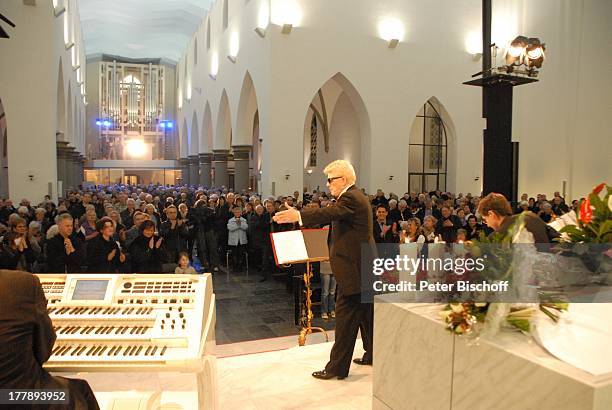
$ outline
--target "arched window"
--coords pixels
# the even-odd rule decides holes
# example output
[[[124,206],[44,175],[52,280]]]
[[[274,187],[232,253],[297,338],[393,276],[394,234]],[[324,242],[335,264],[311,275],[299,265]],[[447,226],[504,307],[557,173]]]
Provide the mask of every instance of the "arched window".
[[[207,50],[210,50],[211,38],[210,19],[210,18],[207,19],[206,30],[206,46]]]
[[[316,116],[313,112],[311,123],[310,132],[310,146],[309,167],[317,167],[317,150],[318,128]]]
[[[417,115],[412,127],[409,142],[409,191],[428,192],[437,190],[446,191],[447,171],[447,134],[446,127],[437,109],[431,102],[427,101]]]
[[[229,14],[228,5],[229,0],[223,0],[223,30],[227,29],[228,25]]]

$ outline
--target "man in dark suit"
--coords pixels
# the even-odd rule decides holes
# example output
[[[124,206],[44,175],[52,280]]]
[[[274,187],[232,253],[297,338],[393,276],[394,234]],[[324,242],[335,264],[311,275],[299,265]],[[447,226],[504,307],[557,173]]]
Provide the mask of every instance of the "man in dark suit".
[[[322,208],[305,208],[301,212],[289,207],[286,211],[278,212],[273,219],[279,223],[288,223],[299,222],[306,226],[331,224],[330,263],[338,284],[336,308],[336,333],[335,342],[330,355],[330,359],[324,370],[312,373],[313,377],[321,379],[329,379],[333,378],[344,379],[348,374],[358,330],[361,330],[362,340],[365,352],[364,356],[353,361],[361,365],[372,365],[373,348],[373,303],[361,303],[361,255],[363,243],[372,246],[374,242],[372,237],[373,227],[371,207],[367,196],[355,186],[356,178],[352,164],[343,160],[337,160],[328,165],[323,171],[328,177],[328,185],[331,194],[338,199],[333,205]]]
[[[84,241],[77,233],[73,232],[73,219],[70,214],[65,213],[58,216],[57,227],[58,225],[58,234],[47,242],[46,246],[47,264],[47,271],[53,273],[68,273],[81,272],[81,266],[85,264],[85,253],[86,253]]]
[[[47,313],[47,304],[39,278],[27,272],[0,270],[0,387],[6,389],[45,389],[68,390],[70,405],[54,405],[45,406],[46,409],[99,409],[96,399],[87,382],[83,380],[52,377],[42,366],[49,358],[56,338],[51,321]],[[30,409],[26,405],[18,408]]]

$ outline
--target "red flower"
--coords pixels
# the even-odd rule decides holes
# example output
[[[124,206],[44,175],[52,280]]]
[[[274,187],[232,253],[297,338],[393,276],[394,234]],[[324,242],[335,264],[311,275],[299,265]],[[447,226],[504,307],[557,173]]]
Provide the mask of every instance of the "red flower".
[[[580,206],[579,213],[579,217],[580,221],[584,224],[587,224],[591,222],[593,215],[589,198],[586,198],[582,203]]]
[[[605,183],[601,183],[593,189],[593,193],[596,195],[597,195],[601,192],[605,185]]]

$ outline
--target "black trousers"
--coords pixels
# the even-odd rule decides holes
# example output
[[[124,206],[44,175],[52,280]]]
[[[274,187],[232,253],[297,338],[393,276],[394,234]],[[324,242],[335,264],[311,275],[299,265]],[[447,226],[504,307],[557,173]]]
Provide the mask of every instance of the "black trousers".
[[[346,377],[348,375],[358,331],[361,330],[362,341],[365,352],[363,358],[364,360],[371,361],[373,357],[373,303],[361,303],[361,294],[345,295],[338,289],[335,312],[336,314],[335,341],[330,354],[330,359],[325,368],[326,371],[337,375]]]

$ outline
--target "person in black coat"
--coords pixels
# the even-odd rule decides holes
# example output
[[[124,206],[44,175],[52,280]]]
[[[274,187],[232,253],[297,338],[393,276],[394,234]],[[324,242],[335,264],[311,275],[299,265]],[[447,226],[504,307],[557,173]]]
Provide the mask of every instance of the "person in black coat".
[[[77,273],[82,271],[81,268],[85,261],[85,242],[83,236],[73,232],[73,218],[69,213],[59,214],[57,223],[58,229],[58,234],[46,242],[47,271],[51,273]]]
[[[50,358],[56,339],[56,334],[47,311],[47,302],[38,276],[25,272],[0,270],[0,347],[0,386],[4,389],[17,390],[26,389],[67,390],[70,403],[65,405],[5,405],[0,405],[1,409],[33,409],[97,410],[99,407],[93,392],[85,380],[66,378],[52,375],[42,367]]]
[[[106,216],[96,222],[96,229],[100,234],[87,243],[87,264],[88,272],[93,273],[114,273],[121,269],[122,264],[125,263],[126,256],[113,238],[114,230],[114,225],[112,220]]]
[[[262,205],[257,205],[255,208],[255,212],[250,218],[248,222],[250,235],[249,242],[252,248],[252,259],[257,270],[261,271],[264,265],[262,257],[264,249],[270,241],[269,235],[270,233],[269,215],[267,219]]]
[[[166,259],[166,252],[163,243],[163,238],[155,235],[155,225],[153,221],[145,220],[140,227],[140,234],[131,245],[129,249],[132,262],[132,272],[145,273],[162,273],[162,265]]]
[[[474,215],[469,215],[467,219],[467,224],[465,228],[467,233],[466,236],[466,240],[478,239],[483,228],[481,224],[477,222],[477,217]]]
[[[164,239],[164,243],[168,259],[168,263],[176,263],[178,260],[178,254],[181,252],[187,251],[187,242],[189,235],[186,221],[177,218],[178,210],[173,204],[165,208],[165,213],[167,220],[160,225],[159,233]]]
[[[348,375],[357,335],[360,329],[365,353],[363,357],[353,360],[358,365],[371,365],[373,357],[373,303],[362,303],[362,286],[361,269],[363,247],[373,250],[374,245],[373,234],[373,221],[370,202],[363,192],[354,185],[356,180],[355,172],[349,161],[337,160],[328,165],[324,171],[328,178],[328,188],[337,201],[334,205],[322,208],[305,208],[301,212],[291,208],[274,216],[274,220],[279,223],[299,222],[306,226],[326,225],[331,223],[330,263],[338,285],[336,311],[336,335],[329,361],[324,370],[315,372],[311,376],[320,379],[344,378]]]
[[[436,234],[441,235],[443,241],[447,243],[454,243],[456,239],[457,234],[457,230],[462,228],[462,224],[460,218],[455,215],[452,215],[451,210],[448,206],[443,206],[441,210],[441,216],[438,220],[436,227]]]

